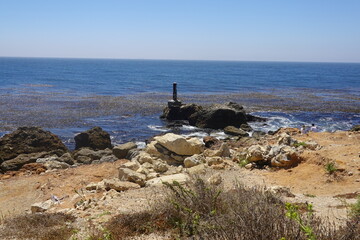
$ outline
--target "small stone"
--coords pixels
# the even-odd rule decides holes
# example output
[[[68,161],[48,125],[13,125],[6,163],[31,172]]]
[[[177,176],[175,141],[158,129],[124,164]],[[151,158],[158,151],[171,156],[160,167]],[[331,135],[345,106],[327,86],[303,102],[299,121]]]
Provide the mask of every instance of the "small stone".
[[[209,166],[216,165],[222,163],[223,161],[221,157],[208,157],[207,156],[206,161],[208,165]]]
[[[126,168],[130,169],[134,171],[136,171],[140,168],[140,164],[134,161],[131,161],[127,162],[123,164],[121,164],[119,168]]]
[[[207,180],[211,185],[218,185],[222,183],[222,178],[220,174],[221,173],[217,173],[213,175]]]
[[[166,172],[168,169],[168,165],[165,163],[158,161],[153,164],[153,168],[156,172],[161,173]]]
[[[137,184],[132,182],[125,181],[121,181],[118,179],[105,179],[104,181],[103,179],[104,185],[106,190],[125,191],[131,189],[138,189],[141,187]]]
[[[31,212],[34,213],[40,212],[44,212],[51,208],[51,207],[53,204],[52,200],[48,199],[50,200],[44,201],[46,202],[41,202],[35,203],[32,205],[31,206]]]
[[[348,176],[352,176],[353,174],[353,172],[348,172]]]

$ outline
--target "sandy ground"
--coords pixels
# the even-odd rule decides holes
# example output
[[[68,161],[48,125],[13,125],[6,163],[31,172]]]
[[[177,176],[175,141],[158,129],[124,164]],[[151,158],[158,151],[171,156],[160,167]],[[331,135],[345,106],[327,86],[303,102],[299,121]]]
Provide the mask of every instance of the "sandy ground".
[[[231,188],[234,182],[238,181],[250,187],[255,186],[284,186],[290,188],[295,197],[284,197],[285,201],[313,203],[316,213],[333,221],[342,222],[346,217],[347,209],[345,204],[355,202],[355,193],[349,199],[336,197],[356,192],[360,193],[360,132],[338,132],[334,133],[311,133],[304,135],[294,134],[293,138],[303,141],[314,140],[322,147],[318,150],[305,150],[302,155],[305,160],[296,167],[287,170],[259,169],[249,170],[233,164],[224,170],[209,170],[206,177],[220,172],[225,188]],[[40,202],[50,199],[51,195],[55,195],[63,199],[61,204],[56,206],[56,210],[63,209],[68,210],[74,208],[74,204],[82,199],[92,199],[94,207],[84,210],[74,210],[73,213],[80,217],[85,221],[90,220],[100,222],[104,222],[116,214],[123,212],[138,211],[148,207],[150,201],[158,199],[163,195],[161,189],[151,188],[145,188],[123,192],[110,191],[106,192],[84,191],[85,186],[91,182],[98,182],[104,179],[117,177],[117,167],[126,160],[120,160],[114,163],[105,163],[97,165],[86,165],[75,168],[47,172],[40,175],[36,174],[25,173],[21,176],[14,176],[0,175],[0,219],[22,213],[29,212],[30,207],[33,203]],[[338,169],[334,174],[328,174],[324,167],[327,162],[335,162]]]

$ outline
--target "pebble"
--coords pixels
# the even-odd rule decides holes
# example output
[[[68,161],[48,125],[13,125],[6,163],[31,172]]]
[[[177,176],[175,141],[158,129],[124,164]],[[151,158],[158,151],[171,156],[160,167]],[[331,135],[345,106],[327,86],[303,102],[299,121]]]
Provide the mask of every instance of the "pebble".
[[[355,182],[360,182],[360,179],[356,179]]]

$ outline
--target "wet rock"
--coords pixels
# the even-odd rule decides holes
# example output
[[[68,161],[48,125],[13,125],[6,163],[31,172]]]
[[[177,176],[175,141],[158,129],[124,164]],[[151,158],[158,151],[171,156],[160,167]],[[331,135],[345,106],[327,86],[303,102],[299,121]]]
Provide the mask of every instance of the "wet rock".
[[[75,145],[76,143],[75,149],[79,149],[84,147],[88,147],[95,150],[99,150],[108,148],[112,149],[111,141],[109,133],[106,132],[102,130],[103,129],[99,127],[95,127],[87,131],[81,133],[75,136]]]
[[[171,108],[167,107],[165,108],[161,117],[162,118],[169,120],[188,120],[191,115],[201,110],[202,108],[201,106],[194,104],[185,104],[183,105],[182,105],[178,108]]]
[[[245,131],[247,132],[251,132],[253,130],[251,126],[249,124],[245,123],[246,124],[241,124],[240,128]]]
[[[9,134],[4,135],[0,140],[0,163],[7,160],[15,158],[21,154],[28,154],[33,153],[46,152],[57,151],[57,155],[61,155],[66,152],[68,152],[68,150],[58,137],[50,132],[37,127],[22,127]]]
[[[118,145],[116,145],[112,150],[114,155],[119,159],[127,158],[126,157],[127,155],[131,149],[136,149],[137,147],[137,145],[136,144],[132,142],[129,142],[124,144]]]
[[[243,129],[237,128],[233,126],[228,126],[224,128],[224,132],[227,134],[235,136],[240,136],[245,137],[250,135],[245,131]]]
[[[240,105],[232,103],[221,105],[217,104],[200,110],[193,114],[189,118],[189,123],[194,126],[202,128],[221,129],[225,128],[227,126],[231,126],[240,127],[242,124],[247,123],[247,116],[245,112]]]
[[[255,131],[252,133],[252,137],[256,139],[259,139],[266,135],[266,133],[261,131]]]
[[[360,125],[356,125],[352,127],[350,131],[360,131]]]

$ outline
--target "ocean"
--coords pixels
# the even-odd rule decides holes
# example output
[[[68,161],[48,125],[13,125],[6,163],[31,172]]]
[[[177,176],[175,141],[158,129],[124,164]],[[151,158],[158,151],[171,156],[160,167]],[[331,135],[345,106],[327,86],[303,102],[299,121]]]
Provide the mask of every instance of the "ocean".
[[[202,61],[150,60],[72,59],[39,58],[4,58],[0,59],[0,136],[22,126],[39,126],[58,135],[70,148],[74,147],[73,135],[97,125],[110,133],[113,143],[123,143],[129,141],[143,142],[147,138],[162,132],[171,131],[159,117],[168,100],[172,98],[172,84],[177,81],[179,98],[184,103],[195,103],[206,105],[214,103],[237,102],[244,106],[248,112],[268,119],[267,123],[251,123],[253,129],[265,131],[275,130],[281,127],[297,127],[314,123],[323,131],[349,130],[353,125],[360,124],[360,63],[316,63],[268,62]],[[182,134],[192,136],[205,136],[210,132],[188,126],[177,130]],[[210,133],[219,136],[224,136],[221,131]]]

